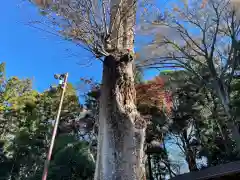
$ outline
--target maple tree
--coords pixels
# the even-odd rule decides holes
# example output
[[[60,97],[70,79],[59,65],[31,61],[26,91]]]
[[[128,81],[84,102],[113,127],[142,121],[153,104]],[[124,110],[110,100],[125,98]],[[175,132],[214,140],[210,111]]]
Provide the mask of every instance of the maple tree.
[[[145,106],[145,110],[146,109],[148,109],[146,107],[151,108],[156,107],[160,109],[158,110],[163,110],[163,106],[166,105],[166,113],[170,113],[171,111],[172,102],[171,99],[171,94],[164,89],[164,79],[161,79],[163,78],[157,76],[153,79],[144,83],[136,84],[137,100],[138,107],[139,106]]]

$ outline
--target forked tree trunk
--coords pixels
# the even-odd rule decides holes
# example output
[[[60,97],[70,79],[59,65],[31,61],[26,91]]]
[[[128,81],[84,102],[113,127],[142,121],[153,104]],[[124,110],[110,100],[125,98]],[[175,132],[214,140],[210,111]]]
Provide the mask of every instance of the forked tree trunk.
[[[145,175],[144,152],[143,148],[145,137],[145,124],[136,109],[135,102],[136,94],[134,85],[133,70],[133,58],[127,53],[123,54],[119,53],[119,54],[109,56],[105,58],[104,63],[100,102],[99,128],[98,145],[98,154],[95,175],[95,180],[141,180],[145,179]]]

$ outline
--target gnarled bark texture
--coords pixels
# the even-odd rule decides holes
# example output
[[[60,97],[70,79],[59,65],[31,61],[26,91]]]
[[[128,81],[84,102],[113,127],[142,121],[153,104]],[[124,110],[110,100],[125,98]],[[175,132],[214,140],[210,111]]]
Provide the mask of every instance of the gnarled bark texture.
[[[140,180],[145,179],[144,151],[143,148],[145,137],[145,123],[138,113],[135,105],[136,97],[133,74],[133,58],[127,53],[118,53],[105,58],[103,72],[101,92],[100,103],[99,129],[98,148],[98,155],[95,176],[95,180]]]

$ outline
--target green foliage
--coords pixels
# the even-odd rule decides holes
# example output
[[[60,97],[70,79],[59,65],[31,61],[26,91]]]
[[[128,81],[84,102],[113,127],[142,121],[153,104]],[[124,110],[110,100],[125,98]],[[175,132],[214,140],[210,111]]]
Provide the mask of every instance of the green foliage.
[[[32,179],[37,180],[41,178],[44,162],[49,145],[52,129],[51,121],[55,119],[59,103],[61,92],[60,86],[56,91],[47,90],[42,93],[40,93],[32,89],[32,83],[30,79],[20,79],[17,77],[12,77],[1,82],[2,88],[0,92],[1,99],[0,102],[0,173],[0,179],[20,179],[28,180]],[[49,171],[49,179],[55,180],[64,179],[82,179],[86,180],[92,178],[95,164],[88,146],[85,142],[81,142],[78,138],[78,130],[72,126],[78,119],[79,114],[81,111],[81,106],[74,87],[70,84],[68,84],[63,105],[59,128],[66,130],[68,131],[58,131],[56,142],[53,153],[51,164]],[[1,65],[0,77],[3,73],[4,69]]]
[[[136,84],[142,83],[143,81],[143,72],[140,72],[142,71],[137,69],[136,68],[135,73],[134,79]]]
[[[164,76],[169,75],[168,79],[169,83],[166,83],[173,93],[173,96],[177,103],[172,113],[172,118],[173,122],[170,128],[170,133],[179,139],[176,143],[185,155],[186,160],[194,171],[193,162],[188,159],[197,159],[203,157],[207,157],[207,166],[213,166],[231,161],[236,160],[236,154],[235,147],[229,135],[229,131],[227,127],[227,118],[222,107],[222,105],[218,97],[209,89],[196,79],[183,71],[164,74]],[[239,89],[237,85],[237,80],[235,80],[231,87],[232,91],[233,109],[239,107],[237,103],[238,99],[237,96]],[[190,154],[189,152],[195,152]],[[191,154],[192,158],[189,158]]]
[[[49,179],[56,180],[62,179],[83,180],[91,179],[93,178],[94,170],[95,167],[93,159],[91,158],[91,154],[88,147],[85,143],[81,142],[77,142],[77,143],[68,144],[63,148],[56,153],[53,161],[50,168],[51,170],[49,174]]]
[[[5,79],[5,63],[0,63],[0,84],[3,84]]]

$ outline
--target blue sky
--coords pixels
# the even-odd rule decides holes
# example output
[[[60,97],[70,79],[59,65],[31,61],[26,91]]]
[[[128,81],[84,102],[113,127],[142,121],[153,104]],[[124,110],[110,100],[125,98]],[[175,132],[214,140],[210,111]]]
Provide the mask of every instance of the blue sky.
[[[89,53],[76,46],[75,44],[65,41],[60,38],[42,31],[30,27],[24,24],[30,21],[38,19],[40,16],[37,9],[27,3],[21,4],[22,0],[11,0],[9,1],[3,1],[0,19],[1,24],[0,33],[1,40],[0,41],[0,62],[4,61],[6,64],[7,76],[18,76],[22,78],[33,78],[34,86],[37,90],[41,91],[49,87],[50,84],[56,82],[52,74],[57,73],[70,72],[69,80],[74,84],[79,82],[80,77],[91,77],[97,80],[101,80],[101,64],[97,61],[92,61],[92,66],[90,67],[77,65],[77,63],[83,63],[88,61],[91,57]],[[69,57],[72,53],[67,52],[66,49],[70,49],[74,54],[78,53],[78,57]]]
[[[7,77],[16,76],[23,78],[33,78],[34,89],[41,91],[49,87],[49,85],[56,82],[52,75],[55,73],[69,72],[69,81],[77,86],[81,77],[92,78],[98,81],[101,81],[101,63],[91,58],[91,54],[72,43],[66,41],[61,38],[27,26],[26,23],[33,20],[37,20],[42,17],[38,12],[37,8],[27,2],[23,3],[23,0],[8,0],[1,2],[2,7],[0,14],[0,20],[1,24],[0,33],[0,62],[6,62]],[[147,72],[145,77],[148,79],[152,77],[156,72]],[[89,61],[91,59],[91,65],[78,65]],[[69,53],[66,49],[70,49],[73,53]],[[77,56],[72,56],[72,54],[77,54]]]

